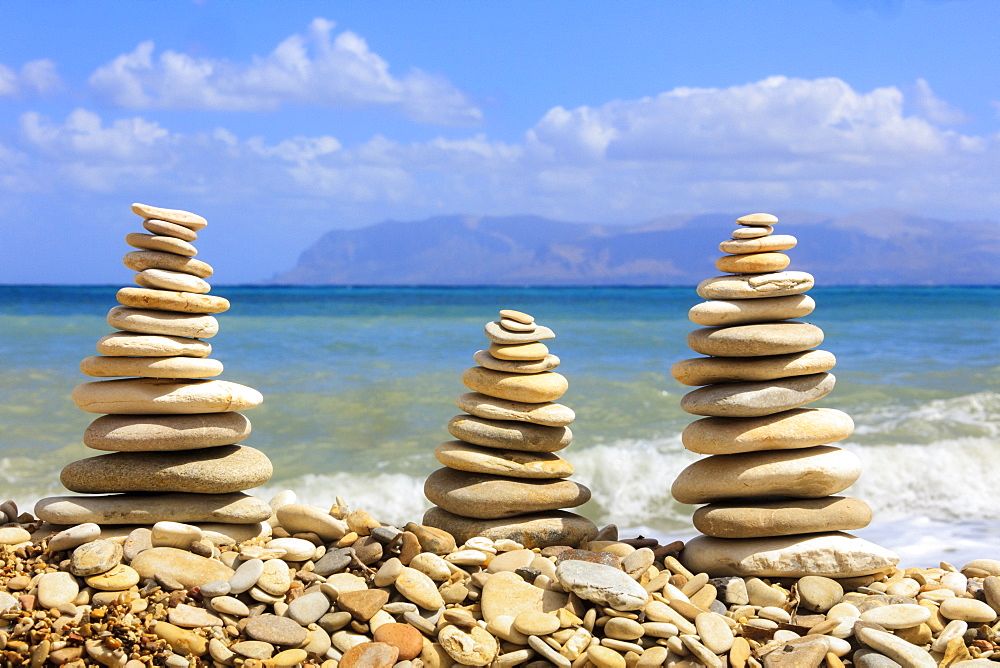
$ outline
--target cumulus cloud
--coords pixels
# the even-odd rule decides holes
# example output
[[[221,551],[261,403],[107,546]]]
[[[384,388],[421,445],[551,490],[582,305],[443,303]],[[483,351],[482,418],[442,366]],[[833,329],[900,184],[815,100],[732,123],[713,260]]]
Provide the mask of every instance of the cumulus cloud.
[[[946,101],[936,96],[926,79],[918,78],[914,86],[914,106],[923,117],[933,122],[945,125],[958,125],[968,121],[967,115],[960,109],[951,105]]]
[[[414,68],[402,76],[393,76],[385,59],[370,49],[363,38],[348,30],[333,34],[335,23],[321,18],[313,20],[304,34],[295,34],[282,41],[269,55],[254,57],[250,63],[236,63],[220,59],[196,57],[168,50],[156,55],[153,41],[142,42],[132,52],[121,55],[96,70],[89,79],[90,85],[118,105],[134,109],[164,108],[261,111],[277,109],[288,104],[341,108],[355,108],[379,105],[397,108],[406,116],[421,123],[448,125],[466,125],[478,123],[482,117],[480,109],[461,91],[444,78]]]
[[[27,93],[38,94],[45,94],[54,92],[63,86],[57,72],[55,63],[48,59],[40,59],[27,62],[23,64],[19,72],[4,64],[0,63],[0,97],[22,95]]]

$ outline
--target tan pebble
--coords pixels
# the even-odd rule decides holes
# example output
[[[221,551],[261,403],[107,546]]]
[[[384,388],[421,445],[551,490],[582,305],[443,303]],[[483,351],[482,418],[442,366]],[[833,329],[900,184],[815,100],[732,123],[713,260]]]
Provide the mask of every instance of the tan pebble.
[[[221,374],[223,370],[222,363],[214,359],[190,357],[125,357],[91,356],[82,359],[80,363],[80,371],[86,375],[94,377],[122,377],[187,378],[191,379],[212,377]]]
[[[526,313],[520,311],[508,309],[503,309],[499,311],[500,318],[509,319],[524,324],[534,324],[534,317]]]
[[[151,235],[143,233],[130,233],[125,236],[125,240],[128,245],[141,250],[146,250],[171,253],[186,257],[193,257],[197,255],[197,250],[191,243],[172,237]]]
[[[735,221],[742,226],[771,226],[778,223],[779,219],[772,214],[766,213],[752,213],[740,217]]]
[[[614,639],[627,641],[636,640],[642,637],[645,631],[642,625],[634,620],[621,617],[614,617],[605,624],[604,631],[607,637]]]
[[[973,599],[961,598],[952,598],[942,601],[939,608],[942,616],[951,620],[959,620],[975,624],[992,623],[997,619],[997,613],[987,603]]]
[[[227,311],[230,307],[229,301],[221,297],[203,294],[157,289],[125,287],[119,290],[116,297],[121,305],[128,308],[147,309],[159,311],[198,314],[217,314]]]
[[[534,332],[537,327],[534,323],[529,324],[521,323],[515,320],[506,318],[501,318],[499,321],[501,328],[513,332]]]
[[[467,631],[451,625],[442,628],[438,634],[438,641],[448,654],[459,663],[470,666],[485,666],[490,664],[499,652],[499,645],[494,637],[485,630],[477,626],[471,628]]]
[[[273,656],[269,661],[277,668],[290,668],[303,662],[307,659],[308,655],[306,651],[302,649],[287,649]]]
[[[207,639],[191,631],[186,630],[164,621],[157,621],[152,628],[153,633],[166,641],[174,651],[182,655],[193,654],[197,656],[203,656],[208,652]]]
[[[103,591],[122,591],[130,588],[138,583],[140,579],[139,573],[128,565],[120,564],[107,572],[87,577],[85,581],[89,587]]]
[[[751,657],[752,649],[746,638],[742,637],[736,637],[732,646],[729,652],[729,658],[730,668],[746,668],[748,659]]]
[[[623,656],[617,652],[609,648],[599,645],[593,645],[588,648],[586,654],[589,660],[598,668],[626,668],[626,662]]]
[[[759,225],[761,226],[743,227],[733,230],[731,237],[735,239],[749,239],[762,237],[772,234],[774,230],[773,226],[765,225]]]
[[[199,294],[207,294],[211,289],[211,285],[203,279],[189,274],[159,269],[147,269],[134,275],[133,279],[139,287]]]
[[[556,632],[560,627],[559,619],[555,615],[534,610],[526,610],[518,614],[514,620],[513,625],[516,630],[526,635],[547,635]]]
[[[140,272],[150,269],[159,269],[192,275],[202,279],[210,278],[214,271],[212,266],[200,260],[175,254],[170,252],[152,251],[144,250],[128,252],[123,258],[124,265],[134,271]]]
[[[142,221],[143,228],[154,235],[163,236],[169,236],[189,242],[194,242],[197,238],[197,232],[185,226],[167,221],[149,218]]]
[[[208,223],[204,217],[190,212],[178,209],[172,209],[153,206],[141,203],[133,203],[130,208],[134,213],[144,218],[162,220],[168,221],[196,231],[205,227]]]
[[[492,617],[486,626],[486,630],[495,636],[514,644],[521,645],[527,645],[528,641],[528,636],[514,628],[515,617],[507,614],[499,614]]]
[[[517,402],[538,403],[555,401],[568,390],[568,382],[564,376],[555,372],[544,372],[530,375],[500,372],[480,367],[472,367],[463,372],[462,381],[470,390],[493,397]]]
[[[420,571],[410,567],[404,567],[401,571],[394,584],[397,591],[409,600],[427,610],[436,610],[444,606],[444,601],[430,577]]]
[[[722,654],[728,652],[733,645],[735,638],[733,633],[723,616],[712,612],[707,612],[698,614],[694,620],[697,631],[702,643],[715,654]]]
[[[715,266],[718,271],[741,274],[777,272],[786,269],[790,263],[790,257],[784,253],[776,252],[763,252],[735,255],[726,255],[716,259]]]

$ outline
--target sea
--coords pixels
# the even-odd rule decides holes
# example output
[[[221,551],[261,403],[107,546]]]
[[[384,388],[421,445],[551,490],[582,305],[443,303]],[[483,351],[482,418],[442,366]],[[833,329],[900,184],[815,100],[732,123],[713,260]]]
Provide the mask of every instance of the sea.
[[[678,407],[686,388],[670,377],[672,363],[696,355],[686,347],[687,309],[700,301],[692,287],[638,288],[539,288],[215,287],[212,293],[229,298],[233,307],[221,316],[212,356],[226,365],[221,378],[255,387],[265,395],[264,405],[247,412],[254,430],[244,442],[267,453],[274,465],[274,478],[255,493],[265,499],[283,489],[295,490],[301,502],[327,506],[339,497],[390,524],[418,521],[428,504],[422,493],[423,479],[439,466],[432,455],[435,445],[451,438],[446,429],[474,353],[489,346],[482,328],[502,307],[526,311],[557,334],[548,344],[570,386],[561,401],[576,411],[573,443],[561,454],[575,466],[574,479],[590,487],[594,498],[579,510],[600,525],[614,523],[623,535],[683,539],[693,536],[692,507],[675,502],[668,491],[676,475],[699,456],[684,450],[679,433],[695,418]],[[897,551],[904,565],[932,566],[943,560],[960,566],[974,557],[1000,558],[1000,287],[816,287],[810,292],[818,306],[808,320],[825,330],[823,348],[837,355],[836,389],[815,405],[845,410],[857,423],[854,435],[841,444],[861,457],[864,475],[845,493],[866,500],[875,511],[872,526],[854,533]],[[104,318],[115,302],[116,286],[0,286],[0,499],[11,498],[28,511],[39,498],[63,493],[57,473],[70,461],[97,454],[82,444],[82,433],[95,416],[76,409],[69,397],[74,385],[89,380],[78,371],[79,359],[96,353],[95,341],[111,331]]]

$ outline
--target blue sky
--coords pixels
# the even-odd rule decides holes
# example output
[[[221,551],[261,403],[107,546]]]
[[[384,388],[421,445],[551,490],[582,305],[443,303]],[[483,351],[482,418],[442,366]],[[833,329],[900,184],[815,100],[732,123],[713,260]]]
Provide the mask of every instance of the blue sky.
[[[508,1],[481,2],[115,2],[0,2],[0,223],[6,240],[0,251],[0,283],[129,282],[120,260],[124,233],[140,229],[128,206],[134,201],[197,211],[211,220],[198,242],[201,257],[216,266],[217,283],[254,282],[291,266],[301,250],[330,228],[364,226],[389,218],[412,220],[438,214],[535,214],[573,221],[632,224],[676,213],[811,210],[834,215],[878,208],[900,209],[946,219],[1000,220],[1000,3],[993,0],[826,0],[671,2]]]

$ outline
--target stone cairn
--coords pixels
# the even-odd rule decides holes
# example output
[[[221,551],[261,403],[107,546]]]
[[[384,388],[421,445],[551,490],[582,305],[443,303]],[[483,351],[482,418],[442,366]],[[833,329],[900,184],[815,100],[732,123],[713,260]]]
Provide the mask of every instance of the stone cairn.
[[[671,368],[674,379],[688,386],[703,386],[684,395],[680,406],[690,414],[708,416],[689,425],[681,436],[686,449],[708,456],[683,469],[671,488],[675,500],[687,504],[706,504],[695,512],[693,522],[702,535],[687,543],[681,560],[692,572],[706,572],[714,576],[739,575],[790,577],[809,575],[856,576],[885,571],[899,560],[893,553],[844,532],[865,527],[871,521],[871,510],[864,501],[835,495],[855,483],[861,472],[860,462],[852,452],[830,445],[851,436],[854,425],[848,414],[831,408],[801,408],[829,394],[834,386],[834,354],[814,348],[823,342],[823,331],[814,325],[792,319],[810,315],[816,303],[805,293],[815,284],[811,274],[785,270],[791,260],[784,252],[798,243],[794,236],[772,234],[777,218],[765,213],[741,217],[731,239],[721,243],[716,268],[729,274],[704,280],[696,291],[706,301],[691,308],[689,318],[703,327],[688,334],[688,347],[705,356],[679,361]]]
[[[263,395],[250,387],[212,378],[222,373],[222,363],[208,357],[213,347],[205,340],[219,332],[215,315],[230,308],[227,299],[209,295],[212,266],[195,258],[197,232],[208,224],[203,217],[184,211],[133,204],[132,211],[143,217],[143,226],[150,234],[130,233],[125,242],[138,249],[123,256],[124,265],[135,272],[136,287],[124,287],[116,293],[120,305],[111,309],[106,321],[118,330],[97,341],[98,356],[84,358],[79,368],[87,376],[120,379],[83,383],[73,390],[72,399],[80,410],[102,414],[85,431],[84,442],[89,448],[113,452],[69,463],[60,474],[61,483],[71,491],[92,496],[66,496],[41,499],[34,510],[39,519],[56,524],[96,523],[149,525],[162,521],[224,524],[227,533],[253,537],[271,513],[267,504],[242,492],[268,481],[273,467],[264,452],[239,444],[251,431],[250,422],[239,411],[260,405]],[[241,532],[235,525],[247,525]]]
[[[568,390],[567,378],[553,371],[561,361],[541,342],[556,337],[550,328],[536,324],[532,316],[515,310],[500,310],[500,320],[486,324],[485,332],[491,346],[474,354],[475,365],[464,372],[462,381],[472,392],[459,396],[455,404],[466,413],[452,418],[447,429],[457,439],[440,444],[434,455],[445,467],[429,475],[424,488],[425,496],[435,505],[424,514],[424,524],[444,529],[461,541],[480,535],[495,539],[511,539],[528,547],[576,545],[597,535],[597,527],[586,518],[560,509],[576,507],[590,500],[590,489],[569,479],[574,467],[554,453],[569,446],[573,435],[568,426],[576,416],[570,408],[554,402]]]

